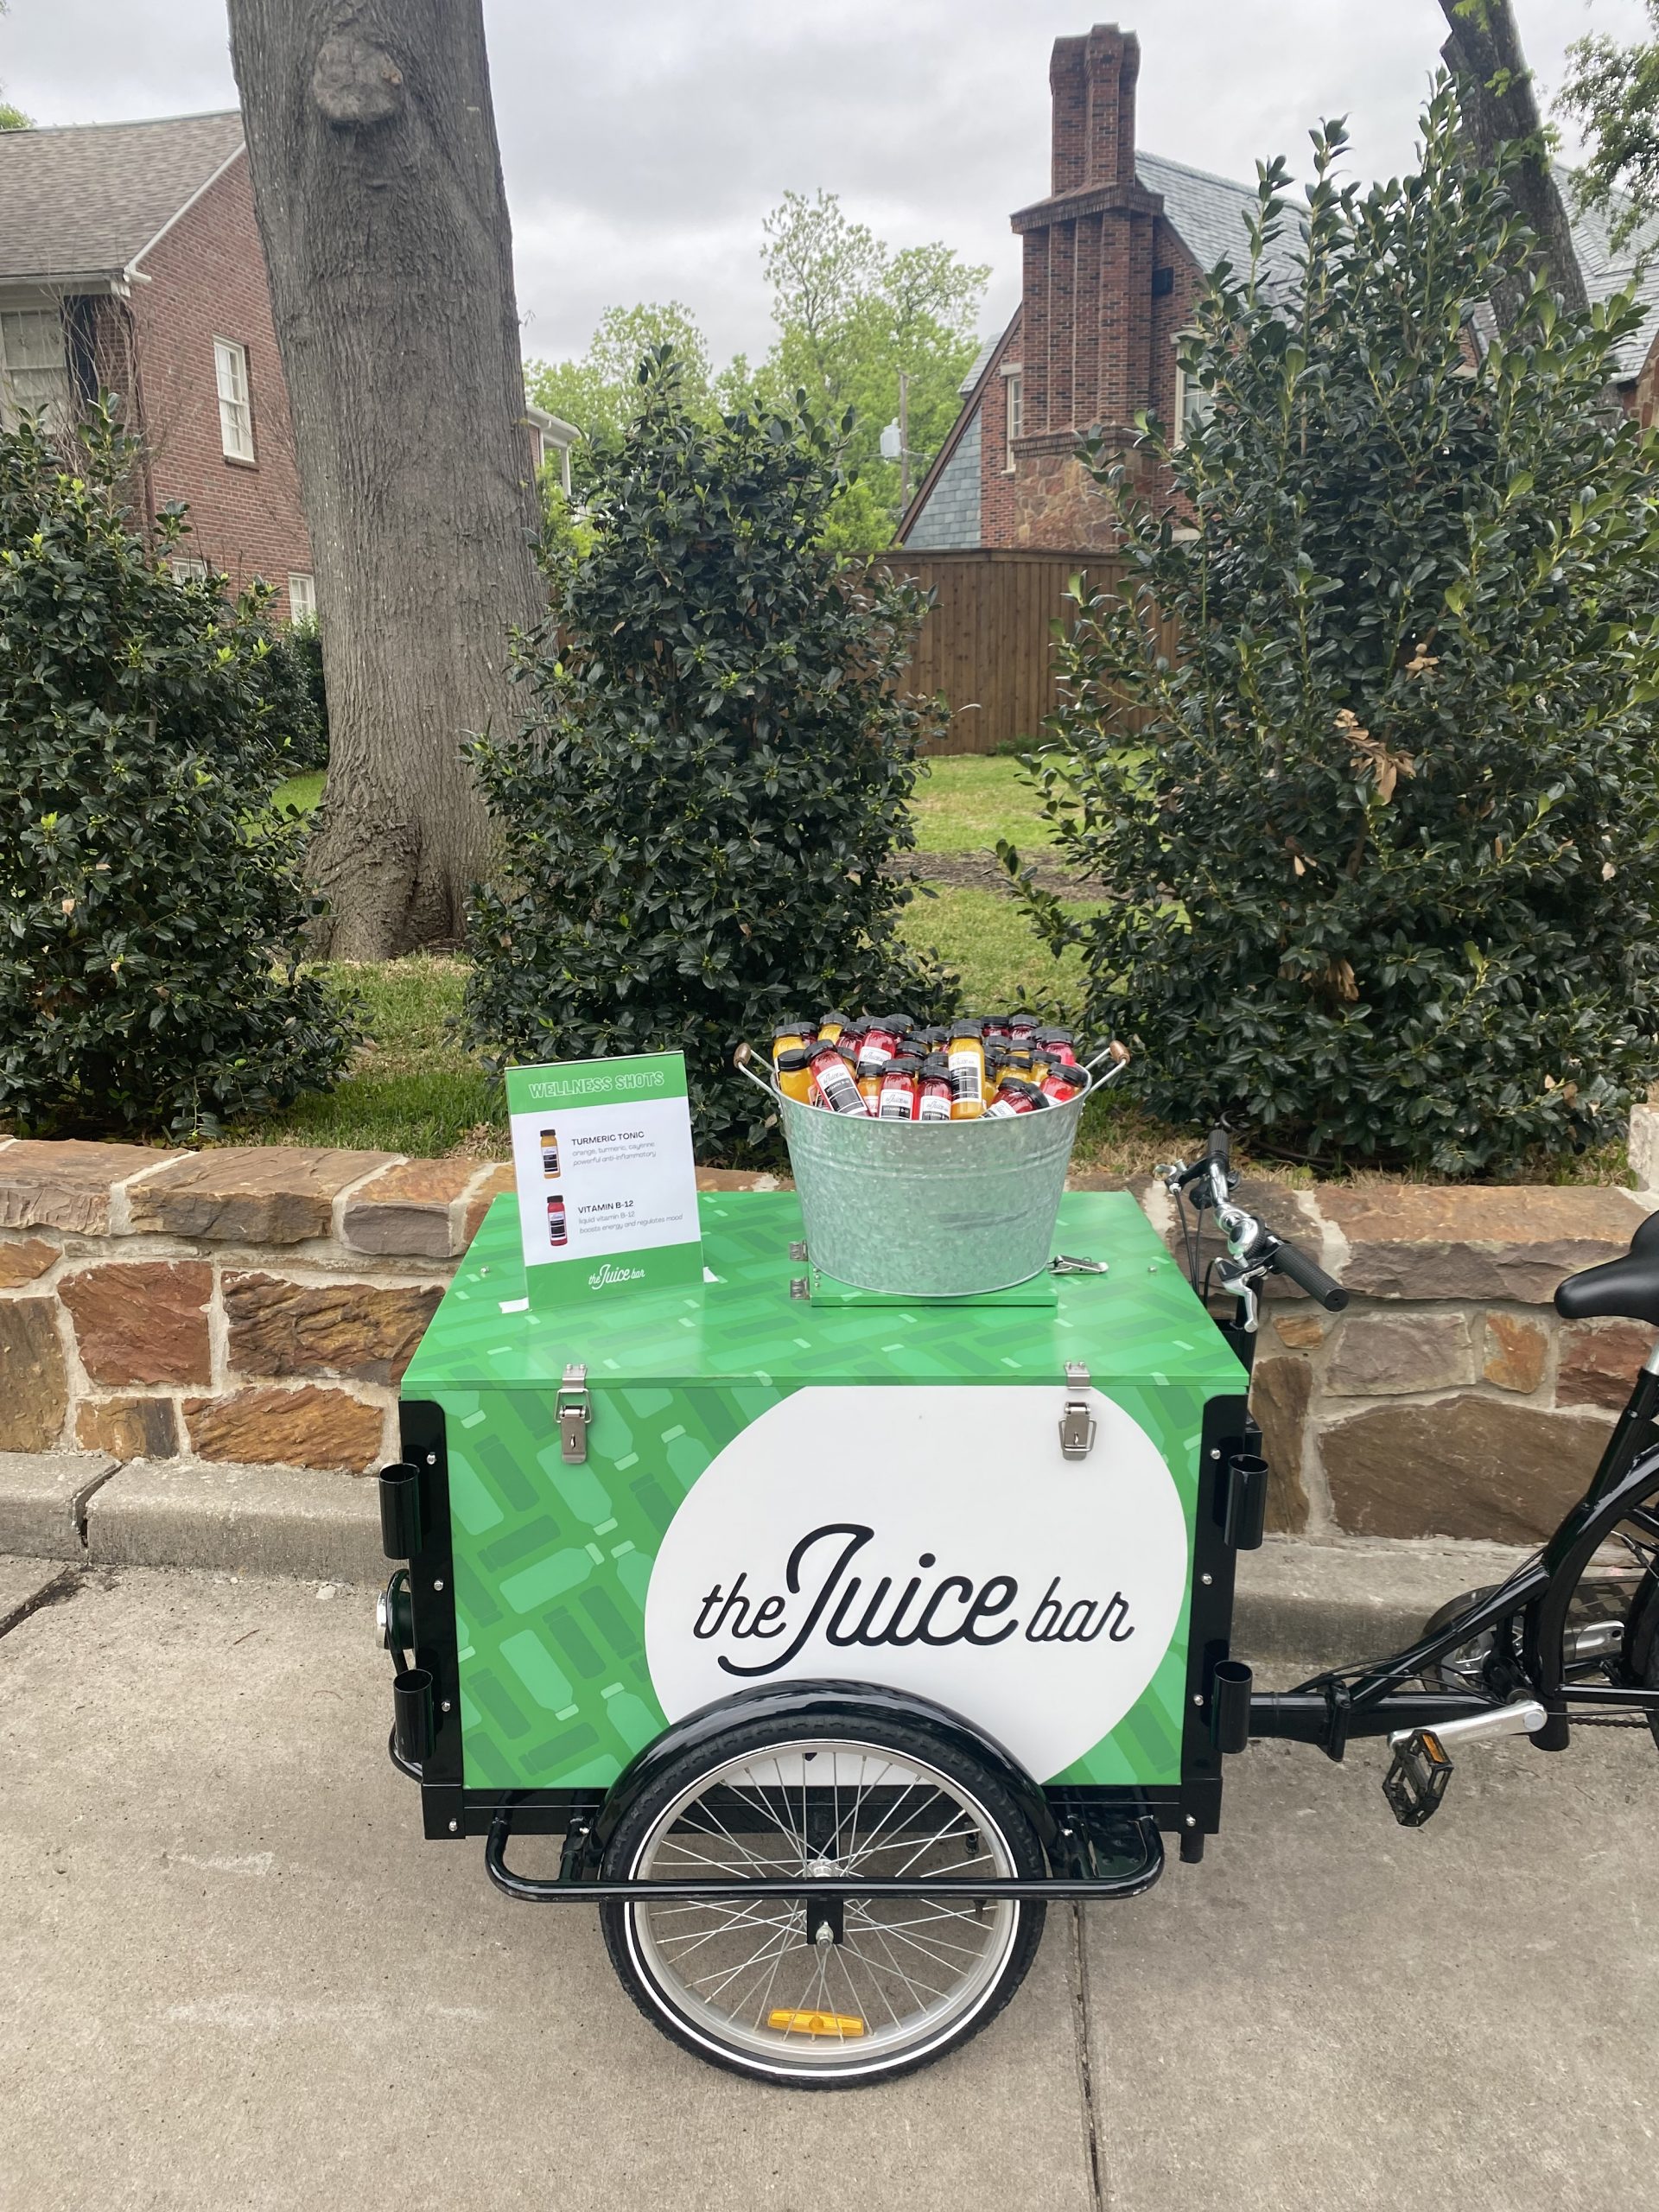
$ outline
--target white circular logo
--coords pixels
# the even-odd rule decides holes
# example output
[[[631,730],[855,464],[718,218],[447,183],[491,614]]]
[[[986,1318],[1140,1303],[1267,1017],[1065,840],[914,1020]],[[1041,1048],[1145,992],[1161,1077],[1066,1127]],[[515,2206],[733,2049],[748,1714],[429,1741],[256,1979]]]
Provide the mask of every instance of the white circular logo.
[[[838,1677],[912,1690],[986,1727],[1040,1781],[1063,1771],[1122,1721],[1150,1682],[1180,1621],[1188,1580],[1188,1537],[1179,1494],[1160,1453],[1136,1421],[1099,1392],[1089,1393],[1098,1434],[1085,1460],[1065,1460],[1058,1436],[1060,1395],[1024,1386],[805,1388],[763,1414],[718,1454],[678,1508],[656,1559],[645,1604],[646,1655],[654,1689],[671,1721],[738,1690],[788,1679]]]

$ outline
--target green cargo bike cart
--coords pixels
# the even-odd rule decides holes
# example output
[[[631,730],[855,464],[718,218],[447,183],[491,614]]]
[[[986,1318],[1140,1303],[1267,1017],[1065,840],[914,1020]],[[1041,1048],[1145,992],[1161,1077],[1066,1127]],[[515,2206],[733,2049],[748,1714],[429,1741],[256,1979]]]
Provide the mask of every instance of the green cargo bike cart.
[[[703,1197],[702,1282],[535,1310],[528,1301],[513,1200],[497,1199],[404,1380],[401,1462],[380,1478],[387,1552],[405,1562],[382,1599],[382,1632],[396,1655],[394,1759],[417,1779],[429,1838],[486,1837],[490,1876],[517,1897],[597,1902],[618,1974],[648,2018],[706,2059],[766,2080],[828,2088],[893,2075],[960,2044],[1006,2005],[1032,1961],[1049,1899],[1133,1896],[1159,1878],[1168,1832],[1192,1859],[1219,1821],[1218,1665],[1225,1676],[1236,1545],[1259,1540],[1264,1474],[1246,1418],[1243,1370],[1128,1193],[1068,1195],[1055,1241],[1072,1259],[1011,1291],[930,1302],[859,1293],[817,1274],[804,1250],[797,1199],[781,1192]],[[513,1836],[562,1836],[556,1874],[532,1879],[506,1864]]]

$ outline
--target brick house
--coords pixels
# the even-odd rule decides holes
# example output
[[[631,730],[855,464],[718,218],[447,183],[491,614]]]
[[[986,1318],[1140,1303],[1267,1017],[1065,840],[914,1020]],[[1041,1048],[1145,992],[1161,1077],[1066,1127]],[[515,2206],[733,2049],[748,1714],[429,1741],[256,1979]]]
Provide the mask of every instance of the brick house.
[[[313,560],[301,500],[288,396],[276,340],[238,113],[232,111],[161,120],[0,133],[0,418],[28,406],[66,422],[101,388],[118,396],[125,425],[143,441],[143,499],[150,515],[173,499],[189,506],[192,557],[224,571],[238,589],[259,575],[276,588],[276,612],[301,617],[316,612]]]
[[[1116,537],[1105,500],[1075,454],[1080,434],[1096,428],[1141,474],[1142,492],[1155,502],[1162,487],[1148,461],[1134,454],[1135,413],[1145,410],[1179,430],[1202,395],[1185,389],[1175,341],[1189,326],[1204,274],[1224,257],[1241,266],[1248,251],[1245,220],[1257,203],[1254,188],[1139,149],[1135,137],[1139,41],[1114,25],[1097,25],[1085,35],[1057,39],[1051,60],[1052,129],[1051,193],[1010,218],[1023,246],[1022,300],[1004,332],[982,351],[963,385],[963,409],[899,524],[898,541],[914,552],[1006,548],[1109,550]],[[1659,279],[1643,285],[1651,307],[1641,327],[1622,347],[1618,386],[1627,409],[1649,422],[1659,410]],[[1605,217],[1574,213],[1574,241],[1592,300],[1605,299],[1629,283],[1635,245],[1615,255]],[[1282,238],[1273,275],[1294,287],[1295,238]]]

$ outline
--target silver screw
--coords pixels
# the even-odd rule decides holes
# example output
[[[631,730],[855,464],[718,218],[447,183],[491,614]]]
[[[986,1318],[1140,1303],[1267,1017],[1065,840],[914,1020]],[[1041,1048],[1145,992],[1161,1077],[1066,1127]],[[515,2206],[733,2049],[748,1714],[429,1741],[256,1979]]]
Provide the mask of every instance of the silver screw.
[[[1200,1576],[1201,1584],[1205,1586],[1212,1586],[1213,1578],[1210,1573],[1206,1573]],[[442,1587],[442,1584],[437,1586]]]
[[[1209,1456],[1213,1462],[1219,1460],[1221,1454],[1218,1448],[1211,1448]]]
[[[445,1713],[448,1713],[452,1709],[450,1700],[445,1700],[441,1701],[441,1711]]]
[[[435,1592],[442,1592],[445,1586],[442,1579],[435,1579],[433,1586]]]
[[[457,1821],[452,1819],[448,1823],[448,1831],[452,1834],[458,1833],[459,1824]]]
[[[436,1453],[429,1452],[426,1455],[425,1463],[429,1465],[435,1465]]]
[[[1185,1816],[1185,1826],[1189,1829],[1197,1827],[1196,1816]]]
[[[1195,1694],[1191,1702],[1196,1707],[1202,1707],[1203,1698],[1201,1694]],[[448,1709],[447,1705],[444,1710]]]

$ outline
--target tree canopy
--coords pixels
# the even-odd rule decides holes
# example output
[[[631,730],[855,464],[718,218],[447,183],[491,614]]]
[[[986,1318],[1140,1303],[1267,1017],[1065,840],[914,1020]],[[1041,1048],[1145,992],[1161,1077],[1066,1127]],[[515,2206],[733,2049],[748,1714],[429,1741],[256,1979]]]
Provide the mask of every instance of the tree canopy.
[[[1659,215],[1659,0],[1644,0],[1653,37],[1622,45],[1605,34],[1587,35],[1568,48],[1569,67],[1559,105],[1586,133],[1588,158],[1577,181],[1586,203],[1610,210],[1614,244],[1621,245]]]
[[[681,365],[684,406],[708,426],[746,407],[786,410],[799,391],[824,417],[838,423],[851,410],[840,454],[849,476],[825,520],[828,543],[857,550],[889,543],[899,509],[900,466],[880,457],[880,430],[899,415],[899,374],[907,375],[911,486],[918,483],[960,409],[959,385],[977,349],[976,324],[989,272],[939,242],[896,250],[846,214],[836,195],[821,191],[811,198],[792,192],[764,220],[761,264],[772,296],[775,338],[765,359],[753,367],[741,353],[717,372],[693,313],[680,301],[607,309],[579,359],[527,365],[530,397],[584,433],[572,462],[578,490],[589,486],[608,467],[607,457],[641,404],[637,370],[643,355],[667,344]]]

